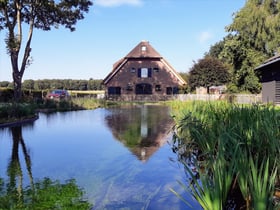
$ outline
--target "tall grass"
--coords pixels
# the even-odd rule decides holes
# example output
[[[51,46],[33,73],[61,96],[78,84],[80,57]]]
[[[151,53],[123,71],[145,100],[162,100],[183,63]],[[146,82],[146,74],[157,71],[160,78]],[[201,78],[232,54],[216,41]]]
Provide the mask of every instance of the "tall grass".
[[[266,209],[272,209],[272,199],[277,175],[279,167],[280,139],[280,117],[279,112],[273,106],[247,105],[236,105],[225,102],[197,102],[179,103],[170,104],[174,118],[176,122],[176,134],[174,139],[178,147],[190,148],[186,151],[199,151],[197,158],[206,167],[198,173],[203,174],[200,184],[196,183],[196,186],[192,188],[193,195],[201,204],[206,209],[213,209],[211,205],[205,205],[206,200],[214,205],[219,201],[219,206],[214,209],[221,209],[225,208],[226,203],[229,198],[229,189],[236,185],[242,193],[247,209],[260,209],[255,206],[262,206]],[[187,172],[193,175],[191,170]],[[200,189],[198,192],[194,189]],[[201,167],[197,164],[197,168]]]
[[[80,107],[84,109],[95,109],[99,107],[104,107],[106,104],[105,100],[100,99],[88,98],[71,98],[72,103],[76,106],[79,107]]]
[[[34,117],[36,114],[35,106],[33,104],[21,103],[0,103],[0,123],[12,122],[18,120],[22,120],[22,119]]]

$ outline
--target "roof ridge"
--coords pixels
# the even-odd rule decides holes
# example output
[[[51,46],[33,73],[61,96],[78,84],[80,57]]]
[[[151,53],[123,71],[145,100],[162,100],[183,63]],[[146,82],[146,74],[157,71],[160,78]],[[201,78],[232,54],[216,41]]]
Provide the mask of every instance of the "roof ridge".
[[[126,58],[137,58],[141,57],[154,58],[162,58],[162,57],[151,45],[148,41],[143,40],[132,49],[125,57]]]

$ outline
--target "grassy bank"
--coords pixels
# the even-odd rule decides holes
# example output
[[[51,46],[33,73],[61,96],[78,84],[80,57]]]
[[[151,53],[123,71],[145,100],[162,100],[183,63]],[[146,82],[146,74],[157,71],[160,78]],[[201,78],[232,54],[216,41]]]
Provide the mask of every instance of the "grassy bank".
[[[279,209],[278,198],[277,196],[279,185],[280,130],[280,113],[278,109],[272,106],[248,105],[237,105],[224,102],[170,102],[169,104],[172,108],[172,113],[176,122],[173,150],[178,154],[178,158],[185,166],[187,174],[192,177],[192,181],[189,187],[184,188],[189,190],[204,209],[229,209],[230,203],[234,203],[236,209]],[[191,171],[190,166],[196,169]]]
[[[24,120],[26,119],[35,117],[36,113],[36,109],[34,105],[33,104],[23,103],[0,103],[0,124],[10,122],[14,122]]]
[[[103,107],[107,105],[106,101],[92,98],[73,98],[69,100],[40,100],[35,102],[21,103],[0,103],[0,124],[21,121],[30,118],[35,117],[38,111],[48,112],[59,111],[68,111],[88,109],[95,109],[99,107]]]
[[[28,102],[16,103],[0,103],[0,124],[19,121],[28,118],[36,116],[36,112],[46,112],[65,111],[86,110],[95,109],[101,107],[105,107],[124,104],[131,104],[131,102],[121,102],[109,101],[102,99],[98,99],[95,97],[72,97],[66,100],[62,99],[61,100],[43,99],[25,98],[24,100]],[[100,91],[91,91],[90,94],[95,94],[100,93]],[[79,93],[77,90],[75,93]]]

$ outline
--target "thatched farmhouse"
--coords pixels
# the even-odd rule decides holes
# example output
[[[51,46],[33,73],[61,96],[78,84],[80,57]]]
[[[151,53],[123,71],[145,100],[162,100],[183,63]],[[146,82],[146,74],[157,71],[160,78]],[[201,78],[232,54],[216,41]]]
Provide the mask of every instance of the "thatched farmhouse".
[[[280,55],[277,55],[265,61],[262,65],[258,66],[255,70],[260,72],[261,76],[262,90],[262,102],[267,103],[269,103],[280,104]]]
[[[103,81],[106,88],[106,96],[108,99],[129,100],[164,100],[175,94],[178,94],[180,87],[184,86],[186,83],[182,78],[168,62],[146,41],[142,41],[123,58],[115,63],[112,70]]]

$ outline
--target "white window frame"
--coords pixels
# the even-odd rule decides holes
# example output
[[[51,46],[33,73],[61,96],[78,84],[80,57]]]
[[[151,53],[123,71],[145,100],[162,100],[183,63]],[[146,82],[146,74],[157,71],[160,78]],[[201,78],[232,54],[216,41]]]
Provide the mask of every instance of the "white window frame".
[[[141,78],[148,78],[148,68],[141,68]]]

